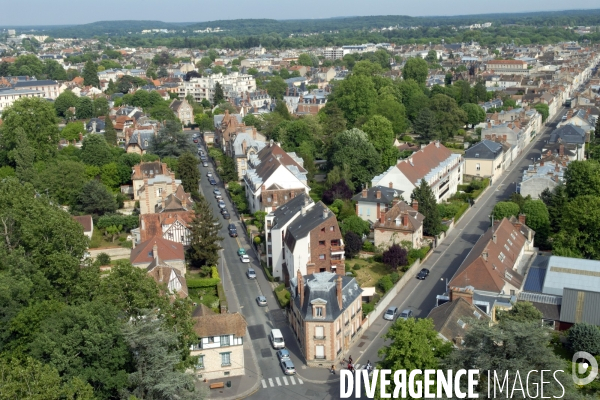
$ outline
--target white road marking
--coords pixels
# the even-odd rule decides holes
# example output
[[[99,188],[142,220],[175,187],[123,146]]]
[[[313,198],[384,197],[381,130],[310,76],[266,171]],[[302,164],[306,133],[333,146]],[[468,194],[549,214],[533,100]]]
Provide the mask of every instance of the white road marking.
[[[281,382],[279,377],[276,377],[275,379],[278,386],[281,386]]]
[[[274,384],[272,378],[269,378],[268,380],[271,388],[272,386],[273,388]]]
[[[290,376],[290,380],[292,384],[292,385],[296,385],[296,384],[295,380],[293,376]]]
[[[299,378],[298,377],[298,382],[299,384],[303,384],[303,381]]]
[[[284,377],[282,378],[285,385],[288,385],[288,382],[286,377]]]
[[[267,388],[267,385],[265,380],[263,378],[262,382],[261,380],[263,388]]]

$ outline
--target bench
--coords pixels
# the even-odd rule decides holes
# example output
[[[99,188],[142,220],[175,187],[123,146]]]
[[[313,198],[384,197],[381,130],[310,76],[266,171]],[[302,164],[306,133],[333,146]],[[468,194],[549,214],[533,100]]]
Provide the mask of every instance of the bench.
[[[217,389],[224,388],[224,382],[214,382],[216,383],[211,383],[209,387],[211,388],[209,389]]]

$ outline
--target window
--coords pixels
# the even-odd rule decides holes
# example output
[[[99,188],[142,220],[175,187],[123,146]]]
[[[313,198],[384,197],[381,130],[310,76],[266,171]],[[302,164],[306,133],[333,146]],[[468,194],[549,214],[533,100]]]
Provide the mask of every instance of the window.
[[[182,235],[181,238],[181,242],[185,242],[185,236]]]
[[[323,345],[317,345],[315,350],[315,358],[320,359],[325,359],[325,349]]]
[[[480,163],[477,163],[476,166],[476,170],[478,171],[482,170],[481,169]]]
[[[222,365],[222,367],[227,366],[231,366],[230,354],[232,353],[228,352],[226,353],[220,353],[221,357]]]
[[[267,200],[268,203],[271,203],[272,202],[272,198],[270,197],[268,197]]]
[[[325,246],[325,241],[319,241],[319,245],[321,246]]]
[[[331,232],[335,231],[334,230],[334,226],[331,226],[330,229]]]
[[[505,258],[505,256],[501,251],[499,255],[498,254],[498,258],[499,258],[501,262],[503,262]]]
[[[318,317],[323,317],[323,307],[316,307],[315,310],[315,316]]]
[[[319,326],[315,327],[315,339],[324,339],[324,327],[322,326]]]
[[[464,329],[464,328],[466,325],[466,323],[460,319],[457,322],[457,323],[460,327]]]
[[[505,244],[504,247],[508,252],[510,250],[507,244]]]
[[[230,345],[230,336],[228,335],[224,335],[222,336],[221,337],[221,347],[228,346]]]
[[[367,216],[370,216],[370,207],[367,207]]]
[[[511,274],[507,271],[505,271],[505,278],[509,279],[510,281],[513,277],[512,274]]]
[[[507,239],[508,245],[509,243],[512,247],[513,244],[511,240],[509,239]]]
[[[475,311],[473,313],[476,318],[479,319],[481,318],[481,314],[479,312]]]
[[[195,367],[197,369],[204,369],[204,355],[199,355],[198,358],[198,360]]]
[[[325,254],[320,254],[319,257],[320,260],[325,260],[326,256],[325,258]]]

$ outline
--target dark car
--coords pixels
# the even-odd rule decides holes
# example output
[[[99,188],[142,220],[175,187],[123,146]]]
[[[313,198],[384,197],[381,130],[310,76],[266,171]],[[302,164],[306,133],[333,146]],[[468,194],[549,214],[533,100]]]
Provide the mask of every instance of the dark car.
[[[212,185],[217,185],[217,184],[216,180],[212,179],[209,179],[209,183]]]
[[[237,237],[238,235],[236,226],[233,224],[229,224],[228,226],[228,230],[230,237]]]
[[[198,143],[198,139],[196,138],[194,138],[193,141],[194,143]]]
[[[229,213],[226,211],[222,213],[223,218],[227,220],[229,220],[231,218]]]
[[[424,268],[417,274],[416,278],[420,280],[425,280],[425,278],[429,275],[430,271],[428,269]]]

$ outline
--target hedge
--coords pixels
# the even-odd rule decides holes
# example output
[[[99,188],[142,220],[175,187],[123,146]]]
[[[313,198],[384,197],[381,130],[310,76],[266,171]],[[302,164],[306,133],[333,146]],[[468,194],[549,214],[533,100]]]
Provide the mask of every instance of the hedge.
[[[469,207],[469,204],[465,203],[463,204],[462,204],[458,211],[456,213],[454,217],[454,222],[457,223],[458,221],[466,211]]]
[[[213,287],[220,284],[220,279],[218,278],[187,278],[186,280],[188,288],[194,288],[192,289],[203,288]]]
[[[269,282],[274,282],[279,281],[279,279],[273,277],[271,268],[267,266],[265,262],[261,260],[261,264]]]
[[[217,285],[217,289],[218,297],[220,301],[220,306],[222,306],[224,305],[226,309],[228,309],[228,305],[222,282]]]
[[[289,304],[290,302],[291,296],[290,292],[286,289],[284,284],[282,284],[275,288],[275,293],[278,300],[282,308],[286,308]]]
[[[99,218],[95,226],[100,229],[105,229],[111,226],[117,226],[121,225],[124,231],[128,232],[135,228],[139,227],[139,216],[134,215],[111,214],[113,215],[105,215]]]

